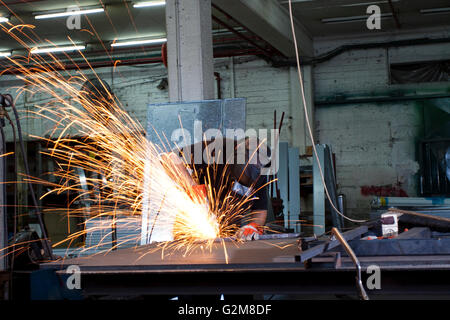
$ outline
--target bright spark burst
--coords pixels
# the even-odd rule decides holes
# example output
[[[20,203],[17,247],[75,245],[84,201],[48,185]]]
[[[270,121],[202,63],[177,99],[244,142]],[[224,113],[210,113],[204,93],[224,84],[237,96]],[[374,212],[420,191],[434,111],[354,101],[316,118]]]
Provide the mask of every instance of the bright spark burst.
[[[218,200],[228,191],[224,188],[217,190],[207,183],[207,200],[197,195],[192,189],[190,180],[180,172],[179,166],[169,157],[161,156],[161,150],[148,141],[140,124],[129,116],[113,96],[103,96],[99,94],[93,99],[88,92],[81,90],[82,84],[89,80],[80,68],[72,73],[64,69],[64,64],[53,54],[29,56],[8,58],[13,67],[8,69],[24,82],[25,86],[18,90],[18,95],[25,93],[34,95],[43,93],[52,97],[51,101],[42,105],[37,105],[34,114],[52,124],[47,138],[35,137],[46,141],[49,149],[43,153],[54,159],[58,165],[58,169],[52,173],[58,180],[57,184],[30,177],[31,182],[44,184],[52,189],[40,198],[50,194],[77,193],[78,195],[69,205],[68,216],[84,217],[84,230],[70,234],[65,240],[54,244],[71,243],[78,238],[99,229],[108,230],[108,234],[104,236],[102,246],[119,217],[140,217],[142,213],[144,190],[150,194],[150,209],[158,212],[160,221],[170,221],[169,217],[175,217],[173,228],[174,241],[161,244],[164,248],[182,249],[187,252],[197,243],[206,241],[210,248],[215,238],[233,236],[239,227],[231,223],[234,218],[243,215],[249,206],[252,194],[243,200],[237,201],[227,194],[223,203]],[[87,228],[88,222],[109,216],[108,222]],[[18,39],[24,28],[12,28],[4,30]],[[76,200],[86,201],[90,206],[80,208],[73,205]],[[84,185],[80,180],[78,173],[81,168],[87,174]],[[112,245],[112,249],[126,242],[136,242],[135,239],[120,240]],[[70,131],[78,133],[79,138],[70,135]],[[89,63],[82,53],[78,53],[88,65]],[[144,168],[150,163],[150,173]],[[225,186],[227,177],[221,178]],[[215,173],[213,167],[208,176]]]
[[[167,249],[184,250],[186,254],[194,247],[211,248],[215,239],[234,236],[239,227],[232,222],[247,212],[257,190],[243,199],[236,199],[226,187],[228,180],[226,175],[220,177],[223,187],[216,189],[211,185],[211,177],[217,174],[217,167],[208,168],[207,181],[196,181],[207,185],[207,199],[200,197],[192,188],[192,181],[181,172],[179,164],[173,158],[165,156],[161,149],[147,140],[143,127],[127,113],[116,98],[94,93],[95,97],[82,90],[82,84],[94,78],[88,78],[72,57],[62,52],[63,58],[76,67],[74,71],[65,70],[65,63],[54,54],[30,54],[32,47],[38,44],[32,25],[7,23],[0,28],[30,52],[27,56],[16,56],[7,58],[11,66],[4,70],[16,75],[25,85],[17,90],[18,96],[25,93],[29,95],[45,94],[51,97],[51,102],[35,106],[36,110],[33,115],[51,123],[46,138],[34,136],[47,142],[48,149],[42,153],[56,160],[58,168],[50,174],[58,179],[55,183],[32,177],[27,178],[33,182],[43,184],[52,189],[42,196],[67,193],[78,194],[65,208],[46,209],[46,214],[65,209],[69,217],[83,217],[83,230],[71,234],[64,240],[53,244],[54,248],[66,242],[70,244],[79,238],[85,239],[87,234],[101,230],[106,231],[99,246],[111,244],[110,237],[113,228],[121,217],[140,218],[146,200],[150,211],[158,213],[158,220],[172,229],[174,241],[161,243],[158,247],[163,250],[162,257]],[[112,243],[111,250],[129,242],[135,244],[137,239],[126,238]],[[99,81],[98,76],[82,52],[76,53]],[[86,172],[86,181],[80,181],[79,170]],[[81,207],[74,205],[79,199],[88,205]],[[227,259],[226,247],[223,240],[224,253]],[[150,195],[149,199],[143,199],[146,193]],[[114,70],[120,61],[114,62]],[[78,132],[74,137],[70,132]],[[100,223],[97,218],[104,218]]]

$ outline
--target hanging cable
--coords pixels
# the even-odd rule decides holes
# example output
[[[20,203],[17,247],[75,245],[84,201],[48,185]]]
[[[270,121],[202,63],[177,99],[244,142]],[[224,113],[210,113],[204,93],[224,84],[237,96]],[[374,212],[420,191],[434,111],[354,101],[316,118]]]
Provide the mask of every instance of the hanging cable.
[[[6,137],[4,129],[5,123],[4,116],[6,112],[3,107],[3,106],[0,100],[0,105],[2,109],[1,111],[0,109],[0,138],[2,142],[2,152],[6,154]],[[3,201],[3,207],[5,211],[4,214],[4,220],[3,222],[5,227],[4,238],[4,242],[6,246],[8,243],[8,229],[7,206],[7,195],[6,186],[4,186],[3,189],[3,195],[2,193]],[[2,181],[0,179],[0,183],[3,184],[6,179],[6,160],[7,159],[4,158],[0,159],[3,163],[3,172],[1,173],[4,180]]]
[[[53,253],[48,241],[48,235],[39,206],[37,200],[32,183],[27,178],[27,185],[32,198],[33,204],[35,208],[42,234],[42,242],[45,249],[46,253],[50,259],[54,259]],[[20,147],[24,164],[25,169],[25,173],[28,178],[30,177],[30,173],[27,156],[25,150],[20,121],[20,117],[19,116],[12,97],[10,94],[3,95],[4,99],[8,102],[7,106],[12,108],[15,116]]]
[[[17,231],[17,182],[16,184],[18,178],[17,173],[17,163],[16,152],[17,140],[15,127],[14,123],[11,119],[6,109],[7,104],[5,103],[5,99],[3,95],[0,95],[0,105],[2,109],[2,116],[7,119],[12,129],[13,138],[14,158],[14,172],[13,195],[14,193],[13,202],[13,232],[12,241],[13,245],[8,249],[10,250],[12,249],[11,259],[9,268],[10,270],[9,289],[9,293],[11,297],[13,294],[13,285],[14,279],[13,274],[14,272],[16,248],[15,247],[15,242]],[[2,150],[6,151],[6,137],[4,133],[3,127],[1,129],[4,149]],[[8,233],[7,223],[6,226],[5,235],[9,234]],[[6,180],[6,162],[5,167],[4,177]],[[6,189],[5,191],[5,202],[6,200]],[[5,242],[8,243],[8,240]],[[7,206],[4,207],[7,208]]]
[[[292,0],[289,0],[289,13],[292,33],[294,44],[296,56],[296,60],[299,80],[304,111],[308,130],[311,140],[314,153],[315,160],[317,163],[319,169],[320,175],[324,188],[326,195],[331,207],[341,216],[349,221],[357,223],[364,223],[369,221],[367,220],[362,220],[352,219],[346,216],[335,207],[337,206],[334,205],[325,182],[324,174],[319,159],[315,144],[315,141],[311,127],[309,116],[306,104],[306,94],[305,96],[303,77],[300,65],[300,60],[298,50],[297,40],[296,39],[295,28],[292,9]]]

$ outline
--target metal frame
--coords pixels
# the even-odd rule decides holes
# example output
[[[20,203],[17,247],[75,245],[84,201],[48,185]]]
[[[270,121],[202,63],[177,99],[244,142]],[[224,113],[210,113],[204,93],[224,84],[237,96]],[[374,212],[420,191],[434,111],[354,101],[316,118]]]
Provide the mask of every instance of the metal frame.
[[[6,248],[8,242],[7,227],[7,214],[6,205],[5,190],[5,186],[4,182],[6,178],[5,175],[6,157],[1,157],[0,160],[0,272],[5,271],[7,267],[7,257],[6,253],[1,250]],[[0,155],[6,153],[6,150],[3,150],[4,146],[3,135],[4,132],[2,127],[2,135],[0,135]],[[0,126],[2,125],[0,122]]]
[[[315,155],[313,158],[313,205],[314,215],[313,213],[314,234],[320,235],[326,232],[326,205],[327,199],[318,163]],[[318,144],[316,147],[318,157],[320,165],[328,191],[334,206],[338,209],[338,204],[336,186],[336,181],[331,149],[328,145],[322,144]],[[333,226],[340,230],[343,225],[343,218],[332,208],[330,208]]]
[[[289,226],[294,229],[294,231],[298,233],[301,232],[301,227],[299,219],[300,215],[300,171],[299,148],[289,148],[288,151],[289,177]]]
[[[281,270],[270,272],[263,271],[251,272],[197,272],[188,274],[182,273],[157,273],[101,274],[83,274],[81,280],[84,297],[102,296],[173,295],[236,294],[245,294],[249,295],[266,294],[327,295],[347,295],[356,296],[354,281],[354,268],[338,272],[323,271],[285,271]],[[424,296],[433,294],[449,296],[448,289],[450,285],[448,272],[438,271],[383,271],[381,290],[370,290],[370,296],[381,295],[404,295],[412,294]],[[419,280],[427,278],[427,284]],[[363,275],[363,283],[368,279]]]
[[[317,145],[316,144],[316,148],[318,159],[313,155],[313,209],[314,213],[313,218],[313,230],[314,234],[319,235],[325,233],[325,194],[323,181],[322,181],[319,167],[316,160],[319,160],[320,166],[324,171],[324,159],[325,149],[326,145],[321,144]]]
[[[289,162],[288,151],[289,147],[288,146],[288,142],[279,142],[278,151],[279,158],[278,167],[278,174],[277,172],[278,184],[281,198],[283,201],[284,209],[283,207],[284,223],[284,227],[288,230],[290,226],[289,205],[289,176],[288,171],[289,165],[288,160]]]
[[[314,263],[312,267],[307,270],[301,263],[280,263],[268,265],[247,265],[243,266],[229,265],[223,265],[210,267],[200,266],[192,266],[188,269],[178,269],[138,270],[132,266],[127,270],[121,270],[112,266],[107,270],[81,270],[81,282],[82,294],[85,298],[101,296],[120,297],[144,295],[174,295],[237,294],[255,295],[260,294],[287,294],[304,295],[307,299],[312,295],[324,296],[345,295],[357,297],[355,286],[355,268],[349,258],[342,257],[343,266],[338,268],[338,273],[333,262],[328,266],[323,266],[320,262]],[[444,267],[428,268],[399,268],[393,267],[387,268],[381,267],[381,290],[367,290],[371,297],[380,296],[387,297],[391,295],[404,297],[411,295],[421,296],[438,295],[442,297],[450,297],[450,269]],[[368,265],[374,262],[361,260],[362,266],[361,283],[366,284],[368,276],[365,271]],[[65,271],[56,272],[62,275]]]
[[[294,294],[308,298],[312,295],[322,296],[345,295],[358,297],[355,287],[355,263],[358,271],[357,281],[359,289],[364,289],[372,298],[382,295],[384,299],[390,296],[405,297],[412,295],[450,297],[450,254],[437,254],[432,250],[423,251],[418,255],[355,256],[357,246],[369,246],[377,240],[355,240],[368,231],[366,225],[343,233],[333,232],[336,237],[323,242],[310,238],[298,238],[298,233],[271,237],[292,245],[286,254],[282,249],[264,245],[268,240],[244,242],[234,254],[241,255],[246,263],[239,263],[232,259],[229,264],[215,257],[208,263],[197,257],[179,257],[176,264],[163,260],[159,263],[151,259],[141,264],[116,264],[109,263],[125,256],[131,261],[142,253],[127,249],[122,254],[118,251],[110,253],[112,260],[105,260],[105,256],[83,260],[69,260],[41,265],[41,269],[54,270],[54,276],[67,276],[65,268],[70,265],[80,263],[82,295],[86,298],[99,296],[120,297],[143,295],[173,295],[236,294],[256,295],[263,294]],[[374,264],[379,266],[381,271],[381,290],[370,290],[364,287],[370,275],[364,270]],[[261,251],[254,257],[250,257],[248,253],[257,247]],[[305,251],[301,250],[306,242],[312,246]],[[418,241],[415,239],[404,239],[400,241]],[[428,234],[413,232],[418,236]],[[351,257],[344,256],[343,251],[347,252]],[[395,240],[379,240],[387,243]],[[429,239],[438,242],[443,240]]]
[[[359,261],[352,249],[341,233],[339,232],[337,228],[333,228],[332,233],[340,243],[341,245],[350,257],[353,262],[355,265],[357,274],[356,279],[356,283],[359,293],[360,296],[362,300],[369,300],[369,298],[364,288],[361,278],[361,266]]]

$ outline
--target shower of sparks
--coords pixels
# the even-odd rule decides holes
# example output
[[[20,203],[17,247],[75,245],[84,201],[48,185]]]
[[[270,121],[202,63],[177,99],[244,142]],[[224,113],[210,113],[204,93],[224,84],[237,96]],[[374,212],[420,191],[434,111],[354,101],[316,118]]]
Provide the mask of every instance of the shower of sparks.
[[[223,187],[218,189],[212,188],[211,177],[217,174],[216,168],[210,167],[208,174],[209,181],[196,181],[207,185],[207,198],[200,196],[193,190],[190,179],[181,172],[179,164],[163,150],[149,142],[141,125],[126,112],[116,98],[82,90],[82,84],[91,80],[79,68],[71,72],[64,69],[64,63],[55,55],[50,53],[43,55],[14,56],[7,59],[12,66],[5,70],[15,74],[25,85],[17,90],[18,96],[25,93],[29,95],[49,95],[52,101],[42,104],[37,104],[32,114],[46,121],[49,129],[46,137],[34,137],[45,141],[48,147],[43,153],[56,161],[58,169],[50,174],[57,178],[55,183],[28,176],[29,181],[46,185],[50,190],[40,198],[53,194],[78,194],[65,209],[69,217],[83,218],[83,227],[81,231],[71,233],[67,238],[53,245],[70,244],[80,238],[85,240],[88,233],[99,231],[105,231],[100,246],[109,245],[111,250],[124,244],[137,243],[137,239],[118,239],[116,243],[110,240],[113,228],[121,217],[140,219],[145,201],[152,212],[157,212],[159,221],[172,229],[174,241],[161,243],[158,247],[165,253],[167,249],[182,250],[187,253],[200,242],[202,247],[211,248],[216,238],[232,237],[239,228],[232,222],[247,211],[253,198],[253,194],[239,200],[235,199],[227,188],[227,175],[220,177]],[[24,35],[24,26],[3,28],[16,39]],[[89,62],[79,50],[78,54],[88,66]],[[80,171],[85,172],[85,180],[80,180]],[[81,201],[86,205],[81,207],[75,203]],[[67,59],[76,64],[68,55],[64,54]],[[144,194],[150,195],[148,200],[144,200]],[[48,215],[55,208],[45,210]],[[225,257],[227,250],[222,240]]]

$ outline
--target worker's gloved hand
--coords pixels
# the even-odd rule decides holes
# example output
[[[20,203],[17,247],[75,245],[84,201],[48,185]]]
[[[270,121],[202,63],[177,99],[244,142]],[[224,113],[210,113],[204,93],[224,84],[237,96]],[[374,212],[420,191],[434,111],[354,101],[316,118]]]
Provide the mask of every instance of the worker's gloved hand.
[[[241,238],[240,239],[249,241],[254,240],[258,240],[259,236],[263,234],[262,227],[256,223],[252,222],[240,228],[238,232],[237,233],[237,238]]]

